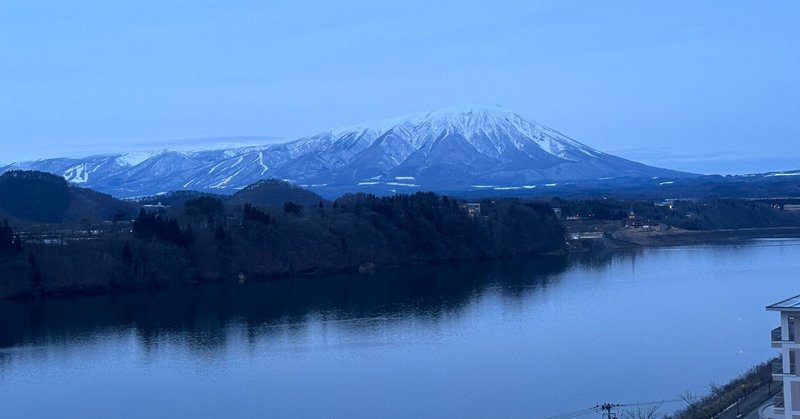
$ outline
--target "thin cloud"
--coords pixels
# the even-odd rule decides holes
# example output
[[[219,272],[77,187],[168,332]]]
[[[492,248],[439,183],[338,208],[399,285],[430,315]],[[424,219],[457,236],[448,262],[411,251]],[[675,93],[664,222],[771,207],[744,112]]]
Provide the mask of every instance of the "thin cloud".
[[[287,142],[285,138],[270,136],[222,136],[218,137],[188,138],[158,141],[152,140],[135,142],[125,145],[110,145],[106,143],[82,143],[79,149],[74,147],[65,148],[61,147],[47,147],[41,151],[21,153],[9,153],[16,155],[11,157],[7,155],[0,159],[0,167],[16,162],[55,158],[82,158],[87,156],[131,152],[156,152],[166,149],[177,151],[195,151],[244,147],[267,145]]]
[[[700,152],[678,151],[664,147],[612,149],[608,153],[645,164],[672,169],[707,174],[739,174],[758,173],[779,170],[791,170],[800,167],[800,155],[785,155],[778,157],[761,153],[746,152],[741,150],[724,150],[716,152]]]
[[[239,144],[244,146],[272,144],[284,142],[286,138],[266,136],[226,136],[222,137],[190,138],[168,140],[164,141],[148,141],[130,144],[134,148],[162,148],[185,147],[204,147],[213,146],[221,144]]]

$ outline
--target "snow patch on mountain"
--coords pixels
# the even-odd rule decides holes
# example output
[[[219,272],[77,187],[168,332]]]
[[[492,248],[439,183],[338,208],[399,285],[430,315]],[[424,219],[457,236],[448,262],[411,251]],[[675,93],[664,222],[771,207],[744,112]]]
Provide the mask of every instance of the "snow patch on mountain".
[[[73,183],[86,183],[88,180],[88,172],[86,169],[87,164],[83,163],[73,167],[69,168],[63,175],[66,180]]]
[[[796,176],[800,176],[800,171],[795,171],[791,172],[775,172],[765,175],[767,177],[775,177]]]
[[[131,152],[120,155],[115,159],[118,164],[122,166],[135,166],[143,162],[152,156],[154,154],[147,152]]]

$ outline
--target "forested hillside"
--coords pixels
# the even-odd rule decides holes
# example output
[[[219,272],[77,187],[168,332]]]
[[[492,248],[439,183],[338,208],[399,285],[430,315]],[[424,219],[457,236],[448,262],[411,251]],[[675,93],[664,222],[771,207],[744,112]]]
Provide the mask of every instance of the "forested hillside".
[[[28,171],[11,171],[0,175],[0,217],[11,219],[23,224],[38,223],[57,225],[67,225],[110,220],[116,218],[129,218],[134,215],[137,206],[130,202],[116,199],[109,195],[84,188],[69,185],[62,177],[42,172]]]
[[[53,231],[24,231],[21,250],[0,254],[0,266],[4,274],[0,283],[0,297],[172,286],[195,282],[226,280],[246,280],[347,271],[368,271],[389,267],[480,259],[528,256],[561,251],[564,246],[564,229],[549,205],[518,200],[485,200],[468,210],[462,201],[430,193],[384,197],[362,194],[346,195],[332,202],[292,186],[269,182],[259,184],[231,198],[200,194],[181,194],[181,199],[167,199],[172,205],[158,205],[94,199],[108,216],[127,205],[139,205],[138,215],[112,219],[68,230],[53,223]],[[30,227],[30,223],[21,223],[21,230]],[[259,204],[246,201],[247,196]],[[282,195],[269,197],[275,191]]]

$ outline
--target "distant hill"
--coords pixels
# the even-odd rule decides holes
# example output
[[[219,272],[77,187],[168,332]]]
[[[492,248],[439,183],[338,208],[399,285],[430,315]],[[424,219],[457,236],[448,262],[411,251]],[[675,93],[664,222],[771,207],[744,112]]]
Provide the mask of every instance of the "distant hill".
[[[285,181],[273,180],[260,181],[241,190],[235,193],[227,202],[238,204],[250,203],[254,205],[261,206],[282,205],[288,201],[305,206],[310,206],[315,205],[324,200],[321,196],[309,190],[294,185]]]
[[[60,222],[64,220],[72,200],[72,196],[68,183],[62,177],[46,173],[34,171],[9,171],[0,176],[0,210],[12,216],[27,220],[43,222]]]
[[[134,207],[131,203],[119,200],[109,195],[87,189],[70,186],[62,177],[43,172],[31,171],[9,171],[0,176],[0,213],[23,221],[51,223],[66,223],[84,220],[93,221],[113,219],[116,214],[133,214]]]
[[[77,222],[85,220],[88,221],[101,221],[112,220],[116,218],[124,220],[132,218],[136,213],[139,206],[132,202],[117,199],[110,195],[85,188],[71,187],[71,203],[65,215],[65,220]]]
[[[176,208],[183,207],[186,201],[202,197],[215,198],[226,204],[237,205],[248,203],[258,206],[279,206],[289,201],[305,206],[316,205],[324,199],[315,193],[287,182],[276,180],[261,181],[247,187],[233,195],[219,195],[193,191],[179,191],[140,199],[136,201],[122,200],[115,198],[110,195],[84,188],[69,185],[67,181],[61,177],[47,173],[34,171],[9,171],[0,176],[0,218],[9,217],[25,222],[46,223],[73,223],[85,221],[103,221],[117,218],[133,219],[142,205],[159,203]]]

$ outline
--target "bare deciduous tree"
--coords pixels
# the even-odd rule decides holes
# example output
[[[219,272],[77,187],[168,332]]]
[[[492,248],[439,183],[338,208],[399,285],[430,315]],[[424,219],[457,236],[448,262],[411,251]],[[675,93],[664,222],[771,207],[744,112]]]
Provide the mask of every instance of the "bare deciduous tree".
[[[650,406],[644,407],[641,406],[634,409],[630,409],[623,412],[623,418],[630,419],[655,419],[661,416],[660,411],[661,405],[654,405]]]
[[[680,396],[683,401],[687,403],[687,412],[692,416],[688,416],[692,419],[696,418],[697,414],[698,406],[700,399],[697,393],[689,390],[685,390]]]

